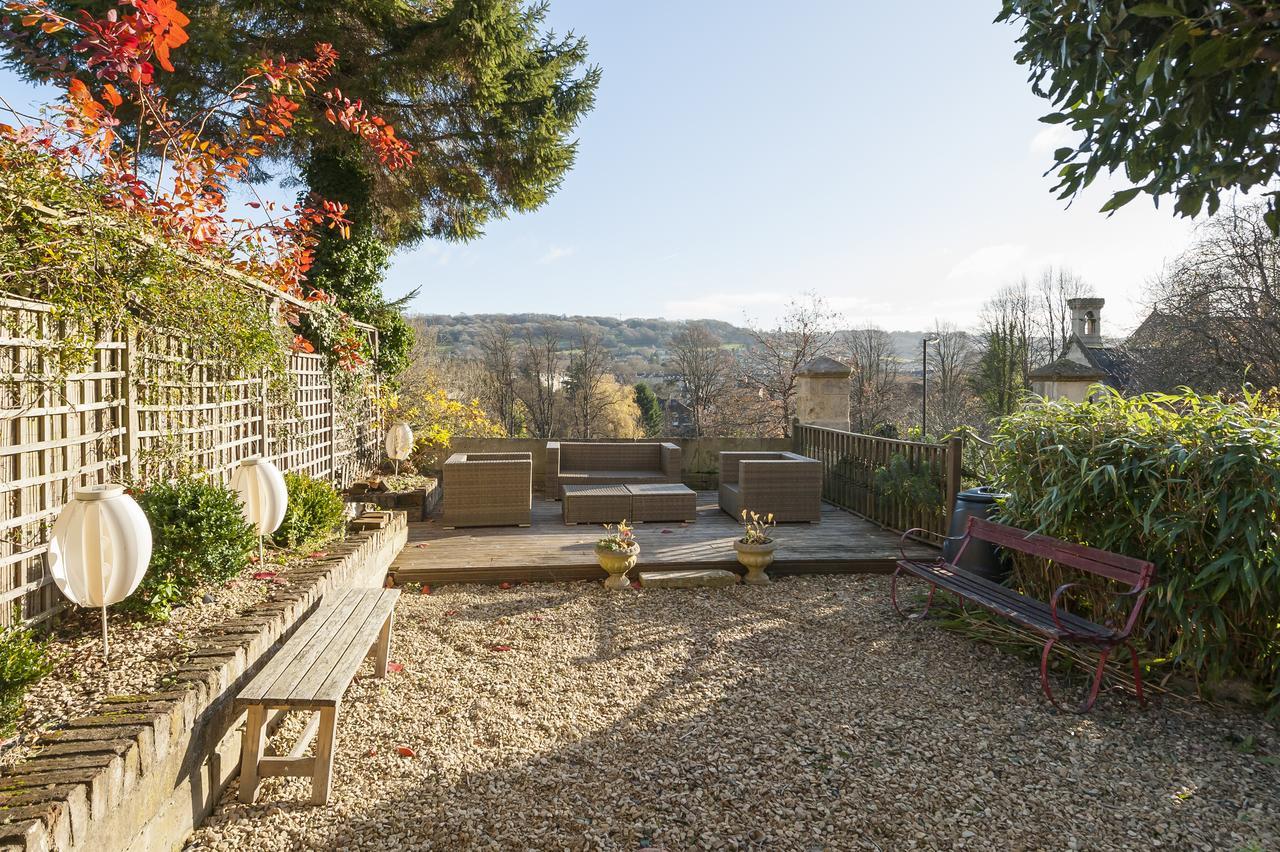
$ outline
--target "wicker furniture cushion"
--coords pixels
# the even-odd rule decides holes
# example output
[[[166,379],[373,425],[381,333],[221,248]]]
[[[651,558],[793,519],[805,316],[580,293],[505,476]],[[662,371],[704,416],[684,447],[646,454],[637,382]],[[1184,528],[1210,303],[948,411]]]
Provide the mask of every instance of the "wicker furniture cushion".
[[[631,495],[631,517],[633,521],[640,522],[669,521],[696,521],[696,492],[681,484],[634,484],[626,486]]]
[[[560,467],[562,472],[611,470],[637,470],[662,471],[659,445],[655,443],[571,443],[561,442]]]
[[[614,523],[629,519],[631,508],[631,494],[625,485],[571,485],[563,486],[562,515],[565,524],[594,523]]]
[[[553,441],[547,443],[546,458],[546,498],[561,499],[563,485],[570,484],[620,484],[664,482],[679,483],[681,473],[681,448],[675,444],[648,442],[565,442]]]

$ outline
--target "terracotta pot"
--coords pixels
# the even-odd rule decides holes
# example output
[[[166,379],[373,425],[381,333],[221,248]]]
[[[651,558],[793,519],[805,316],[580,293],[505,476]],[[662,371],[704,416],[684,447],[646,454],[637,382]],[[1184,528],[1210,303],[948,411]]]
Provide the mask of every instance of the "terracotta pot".
[[[597,545],[595,551],[599,564],[610,575],[604,582],[605,587],[612,590],[620,590],[629,588],[630,582],[627,576],[627,572],[636,565],[640,549],[638,543],[633,542],[627,550],[615,550]]]
[[[764,570],[774,561],[774,555],[777,545],[776,540],[763,544],[748,544],[739,540],[734,542],[734,547],[739,563],[746,568],[748,573],[744,579],[744,583],[756,585],[767,585],[770,581]]]

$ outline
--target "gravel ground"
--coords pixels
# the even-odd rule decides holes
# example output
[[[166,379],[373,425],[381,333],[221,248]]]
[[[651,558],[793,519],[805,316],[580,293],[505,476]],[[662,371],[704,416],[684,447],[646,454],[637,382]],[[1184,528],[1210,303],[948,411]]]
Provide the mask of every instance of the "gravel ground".
[[[190,840],[188,850],[295,849],[907,849],[911,848],[1252,850],[1280,848],[1280,736],[1259,719],[1168,699],[1144,712],[1125,696],[1105,697],[1087,718],[1056,714],[1040,698],[1035,665],[991,651],[930,624],[905,624],[892,615],[884,577],[811,577],[717,591],[653,590],[610,595],[596,583],[441,587],[432,594],[401,597],[392,656],[405,667],[381,681],[363,675],[349,690],[341,713],[333,800],[323,809],[307,806],[308,780],[264,780],[257,805],[240,805],[233,783],[216,814]],[[303,720],[297,713],[273,741],[297,732]]]
[[[90,715],[100,700],[110,695],[133,695],[161,690],[161,679],[182,664],[185,654],[199,643],[202,628],[236,617],[267,598],[281,585],[265,580],[255,580],[252,575],[260,571],[283,572],[306,561],[293,554],[268,550],[266,566],[248,565],[237,579],[201,590],[189,605],[174,609],[168,622],[154,622],[140,616],[109,607],[110,679],[103,663],[100,612],[68,606],[47,646],[54,672],[29,687],[25,697],[26,710],[19,720],[13,739],[0,746],[0,769],[28,757],[38,734],[75,718]]]

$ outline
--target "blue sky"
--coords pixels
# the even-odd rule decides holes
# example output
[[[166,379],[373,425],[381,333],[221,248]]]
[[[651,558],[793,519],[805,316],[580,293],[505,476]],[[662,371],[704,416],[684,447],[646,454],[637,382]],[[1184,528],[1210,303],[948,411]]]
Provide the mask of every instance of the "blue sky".
[[[1064,264],[1081,273],[1107,301],[1108,332],[1135,324],[1144,283],[1185,245],[1191,226],[1140,198],[1110,219],[1096,212],[1109,193],[1098,186],[1070,209],[1053,198],[1042,175],[1065,132],[1037,121],[1047,106],[1031,94],[1022,68],[1013,62],[1015,30],[991,23],[997,2],[872,3],[867,0],[812,0],[804,5],[717,2],[551,0],[551,24],[586,36],[603,76],[596,108],[580,126],[578,164],[545,208],[489,225],[486,236],[469,244],[427,243],[396,255],[386,290],[394,296],[421,285],[413,312],[532,312],[770,321],[801,290],[819,291],[854,324],[872,322],[890,329],[918,329],[940,318],[966,325],[998,286],[1051,264]],[[0,94],[28,102],[30,94],[8,73],[0,73]]]

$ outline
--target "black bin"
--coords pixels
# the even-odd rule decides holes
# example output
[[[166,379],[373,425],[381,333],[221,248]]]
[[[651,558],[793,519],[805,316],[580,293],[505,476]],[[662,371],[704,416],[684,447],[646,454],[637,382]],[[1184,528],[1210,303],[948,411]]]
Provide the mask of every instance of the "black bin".
[[[958,564],[952,560],[960,545],[960,541],[948,541],[944,543],[943,554],[948,561],[967,571],[1000,583],[1008,576],[1009,568],[996,549],[987,541],[973,540],[966,546]],[[998,500],[1005,498],[1009,495],[990,486],[981,486],[957,493],[949,528],[949,536],[958,537],[964,534],[970,516],[990,519]]]

